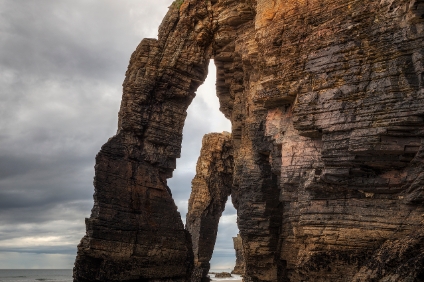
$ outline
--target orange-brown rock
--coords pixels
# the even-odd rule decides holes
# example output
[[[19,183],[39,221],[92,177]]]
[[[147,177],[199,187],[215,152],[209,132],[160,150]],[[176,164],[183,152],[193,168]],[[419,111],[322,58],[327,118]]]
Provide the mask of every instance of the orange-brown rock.
[[[233,169],[233,153],[231,135],[226,132],[221,134],[215,133],[208,134],[203,137],[202,143],[202,147],[196,168],[196,174],[192,182],[192,190],[189,201],[188,212],[186,218],[186,229],[190,232],[192,239],[194,258],[194,268],[191,282],[204,281],[210,281],[207,279],[210,266],[209,262],[212,256],[217,235],[219,220],[225,208],[226,201],[231,193]]]
[[[87,222],[87,233],[80,245],[74,273],[75,281],[182,281],[188,277],[193,263],[190,240],[184,231],[166,182],[171,175],[180,152],[181,135],[186,110],[197,88],[205,78],[209,59],[213,58],[217,67],[217,90],[222,112],[232,121],[233,169],[231,195],[238,214],[238,224],[243,242],[246,277],[249,281],[422,281],[424,265],[421,255],[413,250],[421,250],[424,207],[424,0],[207,0],[184,0],[181,5],[173,5],[161,25],[158,40],[144,39],[132,57],[125,80],[118,133],[103,147],[96,159],[95,204],[91,218]]]
[[[232,272],[230,273],[234,274],[238,274],[243,275],[245,271],[245,265],[243,251],[243,247],[242,240],[239,234],[238,233],[236,237],[233,237],[233,242],[236,255],[236,263],[234,268]]]

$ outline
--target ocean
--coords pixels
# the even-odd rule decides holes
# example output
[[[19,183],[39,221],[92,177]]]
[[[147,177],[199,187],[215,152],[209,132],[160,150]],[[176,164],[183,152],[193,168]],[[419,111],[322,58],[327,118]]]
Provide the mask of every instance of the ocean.
[[[34,270],[30,269],[16,269],[10,270],[0,269],[0,282],[7,282],[11,281],[16,282],[27,282],[48,281],[73,282],[72,275],[72,269],[56,270],[52,270],[38,269]]]
[[[38,269],[34,270],[28,269],[18,269],[10,270],[0,269],[0,282],[11,282],[9,281],[18,282],[28,282],[47,281],[52,282],[56,281],[65,282],[72,282],[72,269],[56,270],[52,270]],[[231,278],[219,279],[214,279],[214,274],[209,274],[213,281],[228,281],[241,280],[241,277],[239,275],[235,275]]]

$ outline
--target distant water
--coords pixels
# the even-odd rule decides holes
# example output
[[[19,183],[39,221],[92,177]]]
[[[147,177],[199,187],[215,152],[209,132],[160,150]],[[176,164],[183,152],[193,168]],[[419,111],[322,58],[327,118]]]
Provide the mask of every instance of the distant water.
[[[27,269],[18,269],[10,270],[0,269],[0,282],[7,282],[11,281],[16,282],[27,282],[50,281],[71,282],[73,281],[72,276],[72,269],[60,270],[49,270],[39,269],[35,270]]]
[[[0,269],[0,282],[11,282],[9,281],[18,282],[36,282],[40,281],[63,282],[72,282],[72,270],[68,269],[64,270],[49,270],[39,269],[35,270],[23,269],[18,269],[10,270]],[[241,276],[233,274],[233,278],[223,278],[215,279],[214,274],[210,274],[211,279],[217,281],[222,281],[241,280]],[[229,272],[229,270],[215,270],[216,272],[220,272],[225,271]]]

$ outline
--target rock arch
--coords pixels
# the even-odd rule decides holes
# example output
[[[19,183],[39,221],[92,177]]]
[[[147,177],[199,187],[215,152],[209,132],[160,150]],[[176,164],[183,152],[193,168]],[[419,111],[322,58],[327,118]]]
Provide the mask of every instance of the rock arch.
[[[206,79],[208,62],[211,56],[212,26],[210,11],[203,1],[194,6],[185,3],[180,7],[175,4],[171,6],[159,29],[159,39],[144,39],[132,55],[123,85],[123,94],[119,117],[118,132],[102,148],[96,158],[94,207],[90,218],[86,220],[87,234],[78,246],[78,254],[74,269],[74,281],[186,281],[190,277],[193,265],[193,257],[190,234],[185,230],[166,179],[171,177],[180,153],[183,127],[187,108],[194,96],[197,88]]]
[[[86,219],[87,233],[78,246],[78,253],[74,269],[74,281],[131,281],[135,280],[158,281],[187,281],[190,277],[193,266],[192,242],[190,235],[185,229],[173,200],[166,179],[172,176],[176,161],[180,154],[183,127],[187,108],[194,97],[196,89],[205,80],[210,59],[228,61],[215,45],[219,44],[224,47],[233,40],[225,29],[216,37],[220,22],[216,18],[216,12],[212,7],[217,1],[185,1],[181,3],[175,1],[171,6],[159,29],[158,39],[144,39],[132,55],[123,85],[123,93],[119,117],[117,134],[106,143],[96,157],[94,206],[90,218]],[[226,116],[231,114],[231,102],[227,93],[221,89],[219,97]]]
[[[217,68],[217,90],[222,112],[232,121],[233,169],[232,198],[238,214],[238,224],[242,240],[247,275],[251,281],[358,281],[380,280],[395,281],[422,279],[424,271],[422,253],[408,252],[400,258],[394,255],[397,250],[423,244],[423,187],[424,99],[423,81],[424,59],[424,5],[422,0],[347,0],[343,1],[325,0],[184,0],[173,3],[160,28],[158,40],[144,39],[132,56],[124,82],[118,132],[102,148],[96,158],[95,201],[91,217],[86,221],[87,234],[80,243],[74,270],[74,281],[189,281],[193,266],[192,242],[182,223],[166,182],[175,167],[175,160],[180,154],[181,134],[187,108],[198,86],[205,80],[208,61],[213,57]],[[388,270],[394,261],[403,269]],[[405,262],[413,258],[414,266]]]

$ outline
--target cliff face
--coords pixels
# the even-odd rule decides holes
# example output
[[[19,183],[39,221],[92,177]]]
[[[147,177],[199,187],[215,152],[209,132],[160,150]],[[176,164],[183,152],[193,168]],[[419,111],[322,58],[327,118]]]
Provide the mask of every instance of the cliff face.
[[[192,240],[194,257],[194,269],[191,281],[196,282],[206,278],[210,268],[209,262],[212,256],[217,234],[219,220],[225,208],[225,204],[228,198],[231,193],[233,169],[233,154],[231,136],[229,133],[212,133],[204,136],[202,142],[202,147],[196,169],[196,175],[192,182],[192,190],[189,201],[189,205],[186,220],[186,229],[190,232]]]
[[[180,5],[172,5],[161,26],[158,40],[144,39],[131,58],[124,85],[118,133],[104,145],[96,160],[95,204],[91,218],[87,220],[87,234],[81,242],[74,271],[75,281],[94,281],[147,279],[145,281],[181,281],[189,277],[193,261],[190,238],[184,230],[166,182],[175,167],[175,158],[179,156],[185,112],[197,88],[205,78],[209,59],[213,58],[217,67],[217,90],[222,112],[232,121],[233,169],[231,195],[238,214],[238,224],[243,242],[247,278],[256,281],[423,281],[423,256],[413,250],[422,247],[424,163],[424,1],[420,0],[287,0],[186,0]]]

